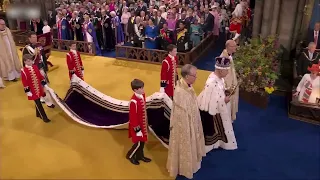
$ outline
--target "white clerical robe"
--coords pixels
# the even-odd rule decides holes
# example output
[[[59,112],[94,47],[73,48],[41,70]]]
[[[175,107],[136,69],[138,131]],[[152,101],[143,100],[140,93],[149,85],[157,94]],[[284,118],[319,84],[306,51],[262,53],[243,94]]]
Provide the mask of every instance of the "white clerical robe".
[[[9,28],[5,28],[5,30],[1,31],[0,32],[0,77],[4,79],[5,80],[13,80],[20,77],[20,72],[22,67],[20,62],[15,44],[11,33]]]
[[[3,83],[3,81],[1,77],[0,78],[0,88],[4,88],[5,86]]]
[[[228,54],[227,50],[226,49],[221,53],[220,57],[225,57],[229,58],[231,62],[231,66],[229,70],[228,75],[223,79],[225,79],[225,83],[227,88],[232,88],[232,87],[237,85],[238,83],[237,79],[236,72],[234,65],[233,57],[232,56]],[[234,94],[231,96],[230,103],[229,108],[230,106],[231,119],[234,120],[236,119],[236,114],[238,111],[239,93],[239,88],[237,88]]]

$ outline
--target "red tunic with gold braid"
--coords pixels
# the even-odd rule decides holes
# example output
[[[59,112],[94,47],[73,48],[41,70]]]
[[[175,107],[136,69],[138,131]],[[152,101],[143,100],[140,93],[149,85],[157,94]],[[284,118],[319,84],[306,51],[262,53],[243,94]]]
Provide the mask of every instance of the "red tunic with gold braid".
[[[135,93],[132,97],[129,104],[129,129],[128,127],[129,137],[131,139],[133,143],[142,142],[146,142],[148,139],[148,125],[147,118],[146,105],[146,101],[145,94],[141,95]],[[141,131],[143,135],[142,137],[135,135],[140,131]]]
[[[160,84],[162,88],[165,88],[165,92],[169,97],[173,97],[174,89],[175,88],[176,82],[178,79],[178,75],[177,70],[178,60],[177,56],[174,57],[170,55],[169,55],[162,61],[161,76],[161,84]]]
[[[69,76],[71,80],[73,74],[74,74],[83,80],[84,80],[84,77],[83,72],[84,68],[82,62],[80,54],[78,51],[74,52],[70,51],[71,52],[67,53],[67,63],[69,72]]]
[[[236,33],[241,34],[242,24],[242,18],[237,17],[233,17],[232,19],[231,17],[229,31],[232,33]]]
[[[27,66],[21,69],[21,77],[22,83],[24,87],[25,93],[32,93],[32,96],[28,96],[28,100],[36,100],[40,98],[41,97],[45,97],[45,93],[43,87],[46,83],[45,79],[41,74],[37,66],[35,65],[31,66]]]

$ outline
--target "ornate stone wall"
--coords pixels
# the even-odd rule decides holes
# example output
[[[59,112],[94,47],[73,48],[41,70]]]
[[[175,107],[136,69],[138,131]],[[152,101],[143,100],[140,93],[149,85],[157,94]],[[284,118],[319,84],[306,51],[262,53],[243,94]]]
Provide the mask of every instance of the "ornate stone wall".
[[[282,75],[288,77],[292,76],[292,70],[293,62],[290,58],[290,54],[295,48],[298,43],[303,40],[306,35],[309,25],[315,0],[256,0],[255,4],[253,26],[253,37],[260,35],[263,37],[270,35],[275,34],[279,35],[279,39],[280,43],[284,48],[284,54],[282,60]]]
[[[255,37],[259,35],[265,37],[271,34],[278,34],[280,39],[280,43],[287,49],[289,50],[293,49],[298,42],[303,39],[308,27],[308,23],[310,22],[311,12],[314,2],[314,0],[256,0],[255,5],[254,13],[255,15],[253,25],[253,36]],[[306,5],[309,8],[305,8]]]

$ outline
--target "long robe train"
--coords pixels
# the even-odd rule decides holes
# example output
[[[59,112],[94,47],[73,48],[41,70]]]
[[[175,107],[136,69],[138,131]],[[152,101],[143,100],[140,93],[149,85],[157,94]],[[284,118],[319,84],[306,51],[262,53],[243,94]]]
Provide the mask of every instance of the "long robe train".
[[[83,81],[74,74],[71,81],[71,85],[64,99],[62,99],[55,93],[53,89],[49,88],[49,92],[55,103],[73,120],[83,125],[95,128],[118,129],[125,129],[128,127],[129,111],[129,101],[123,101],[115,99],[100,92]],[[165,94],[159,93],[155,93],[152,95],[147,97],[146,100],[149,128],[150,132],[167,148],[169,142],[161,139],[157,134],[163,131],[158,127],[164,127],[158,124],[164,120],[169,121],[170,113],[172,104],[172,100]]]
[[[73,120],[83,125],[95,128],[116,129],[126,129],[128,125],[129,113],[129,101],[118,100],[104,94],[95,89],[75,75],[73,75],[70,88],[67,93],[64,99],[62,99],[55,93],[53,89],[49,89],[48,91],[56,104]],[[163,135],[163,125],[162,121],[169,121],[172,105],[172,101],[166,94],[157,92],[146,98],[147,104],[146,102],[149,127],[150,132],[168,149],[169,140],[159,137]],[[212,116],[205,112],[201,111],[201,117],[204,121],[202,122],[204,129],[206,142],[206,146],[210,146],[219,140],[227,143],[227,138],[222,125],[221,118],[216,118],[212,122]]]

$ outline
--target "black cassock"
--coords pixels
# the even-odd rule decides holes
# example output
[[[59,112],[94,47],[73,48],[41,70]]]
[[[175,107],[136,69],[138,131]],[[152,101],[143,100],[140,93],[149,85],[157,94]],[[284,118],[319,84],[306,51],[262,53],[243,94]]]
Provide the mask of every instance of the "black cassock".
[[[83,41],[84,37],[83,39],[82,24],[81,20],[79,17],[75,19],[71,19],[71,28],[72,26],[71,33],[71,39],[74,40],[79,41]]]
[[[133,38],[133,43],[134,41],[133,45],[134,47],[138,47],[142,48],[143,37],[145,36],[145,29],[143,25],[141,24],[135,24],[134,27],[134,29],[136,25],[138,32],[136,33],[135,31]]]
[[[135,16],[131,17],[130,17],[128,22],[127,29],[128,35],[129,33],[130,40],[132,40],[135,34],[134,26],[135,24]]]
[[[299,58],[297,62],[297,75],[299,76],[303,76],[305,74],[310,73],[307,68],[312,66],[312,64],[318,64],[319,60],[320,57],[318,53],[314,52],[311,59],[309,56],[309,54],[308,50],[306,50],[301,53]]]
[[[108,16],[103,16],[101,24],[102,24],[103,40],[104,49],[108,50],[110,51],[115,49],[116,42],[115,37],[114,30],[113,32],[111,18]]]
[[[43,34],[43,30],[42,30],[44,26],[43,22],[41,19],[38,23],[36,20],[35,24],[36,22],[36,31],[35,28],[33,21],[30,21],[30,30],[34,32],[38,35],[39,35]]]
[[[103,47],[103,37],[102,39],[103,35],[102,28],[100,18],[96,17],[94,17],[92,21],[93,24],[96,32],[96,36],[98,41],[99,47]]]

